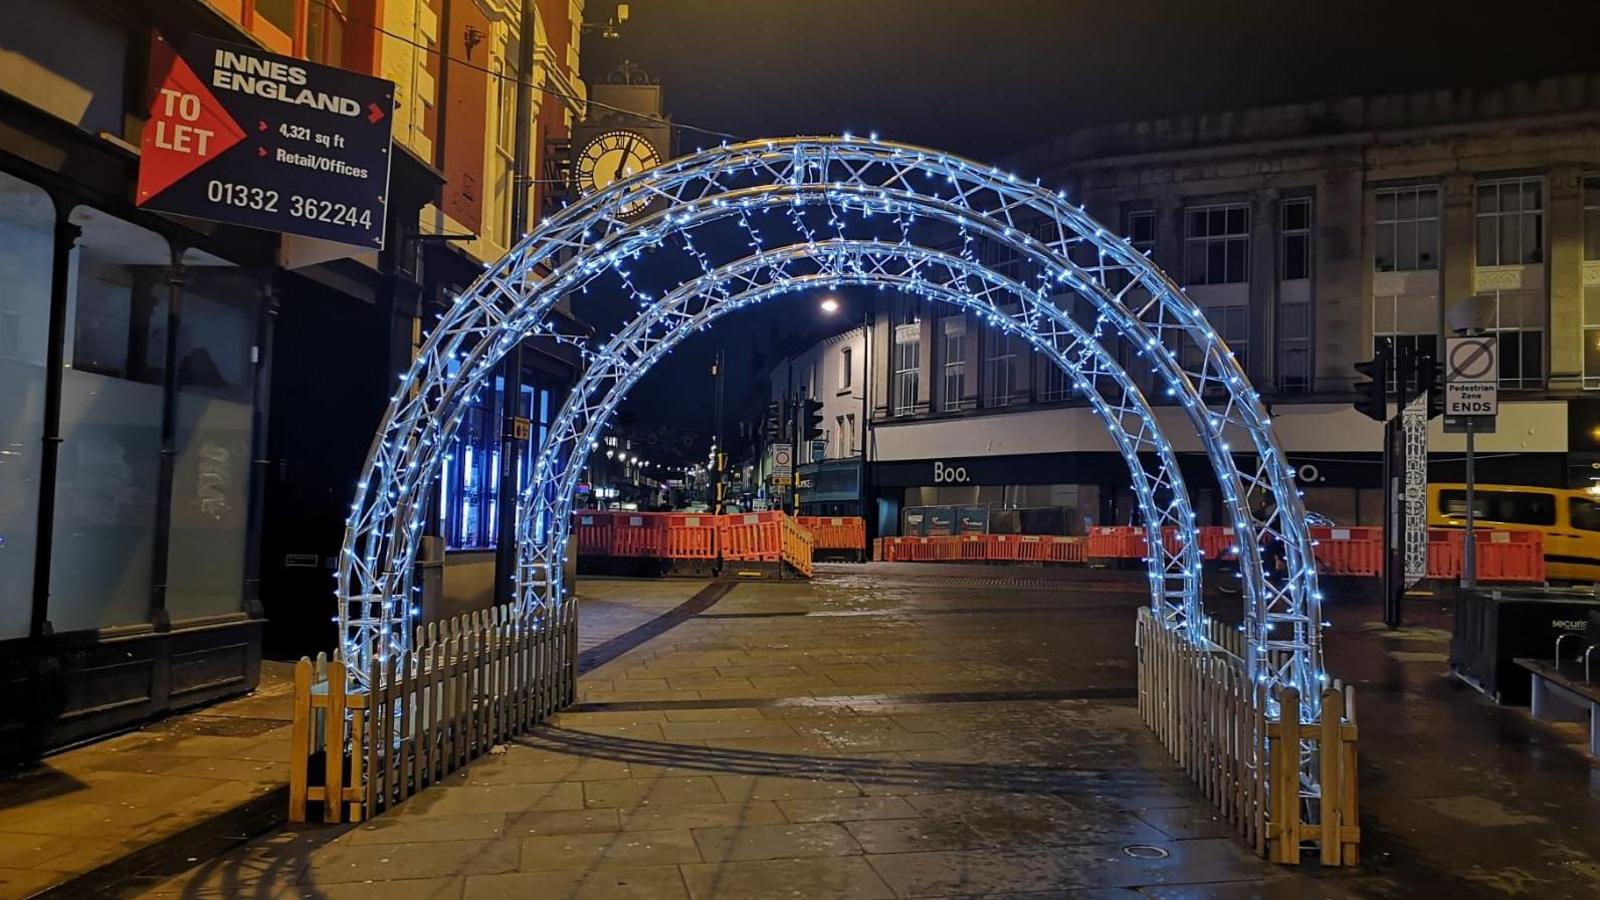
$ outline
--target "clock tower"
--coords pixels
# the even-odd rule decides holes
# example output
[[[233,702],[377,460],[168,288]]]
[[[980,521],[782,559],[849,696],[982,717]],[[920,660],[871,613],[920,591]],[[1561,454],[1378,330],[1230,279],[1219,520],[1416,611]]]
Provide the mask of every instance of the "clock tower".
[[[662,90],[659,81],[628,60],[624,61],[601,82],[592,85],[586,118],[571,129],[571,178],[575,195],[581,196],[606,188],[613,182],[652,167],[676,155],[670,118],[663,113]],[[635,216],[644,212],[648,204],[640,203],[623,210],[625,215]]]

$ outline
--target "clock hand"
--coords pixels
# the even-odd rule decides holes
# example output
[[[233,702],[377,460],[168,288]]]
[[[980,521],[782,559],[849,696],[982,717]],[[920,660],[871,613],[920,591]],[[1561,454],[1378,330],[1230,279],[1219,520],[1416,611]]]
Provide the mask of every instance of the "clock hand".
[[[633,145],[638,140],[631,136],[628,143],[624,145],[621,157],[618,164],[612,180],[620,180],[623,176],[626,165]]]

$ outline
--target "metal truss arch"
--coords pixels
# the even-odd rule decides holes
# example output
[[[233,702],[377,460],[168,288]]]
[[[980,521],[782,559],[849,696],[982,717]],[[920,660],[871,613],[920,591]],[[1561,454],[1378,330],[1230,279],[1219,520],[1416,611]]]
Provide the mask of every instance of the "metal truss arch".
[[[1036,268],[1033,289],[1050,296],[1065,289],[1096,309],[1092,337],[1133,348],[1194,426],[1220,485],[1239,539],[1250,671],[1273,688],[1295,685],[1313,715],[1322,681],[1319,596],[1301,502],[1259,396],[1196,305],[1148,260],[1055,193],[967,160],[916,147],[848,138],[788,138],[715,148],[636,175],[583,200],[549,220],[470,287],[429,337],[387,411],[356,495],[337,578],[347,653],[357,660],[403,648],[413,588],[411,571],[427,485],[463,406],[507,349],[531,335],[564,341],[548,314],[554,303],[603,275],[618,276],[644,309],[658,300],[633,285],[626,268],[640,252],[678,240],[706,273],[718,266],[688,238],[697,227],[716,220],[737,220],[758,255],[768,247],[756,218],[796,209],[826,209],[830,220],[819,230],[794,216],[795,229],[812,241],[853,235],[870,218],[935,221],[960,231],[962,257],[970,260],[974,236],[1004,243]],[[1289,571],[1280,579],[1264,572],[1258,541],[1281,540]],[[653,211],[636,222],[621,214],[643,203]],[[899,244],[913,245],[911,229],[903,224]]]
[[[570,501],[590,450],[596,448],[607,419],[634,383],[688,334],[705,328],[730,311],[783,294],[811,288],[869,284],[955,305],[1028,342],[1065,372],[1102,422],[1128,467],[1134,495],[1142,510],[1153,611],[1171,627],[1201,620],[1201,554],[1190,500],[1171,444],[1164,436],[1143,393],[1104,346],[1041,293],[947,253],[893,244],[832,239],[764,251],[738,260],[677,286],[610,340],[573,390],[552,425],[519,506],[519,590],[524,609],[548,609],[561,599],[560,562],[570,522]],[[1139,454],[1154,456],[1148,464]],[[797,264],[813,266],[796,272]]]

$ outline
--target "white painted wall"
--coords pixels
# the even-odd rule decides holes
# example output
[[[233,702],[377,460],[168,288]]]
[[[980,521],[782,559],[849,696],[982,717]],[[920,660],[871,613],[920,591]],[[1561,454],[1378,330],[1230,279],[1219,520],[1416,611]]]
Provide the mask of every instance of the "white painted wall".
[[[888,461],[973,456],[1065,452],[1112,451],[1116,449],[1096,416],[1087,407],[1020,411],[928,421],[881,421],[875,425],[875,460]],[[1376,452],[1381,448],[1382,426],[1345,404],[1280,405],[1274,409],[1273,424],[1282,447],[1289,453],[1330,452]],[[1566,452],[1568,446],[1566,402],[1558,401],[1502,402],[1496,434],[1478,436],[1477,449],[1483,452]],[[1203,448],[1187,418],[1175,407],[1157,408],[1157,420],[1178,452],[1200,452]],[[1434,452],[1464,452],[1465,436],[1443,434],[1441,418],[1431,422],[1429,445]]]
[[[856,328],[815,344],[800,354],[775,366],[770,378],[769,395],[772,400],[782,399],[791,385],[798,394],[822,401],[823,429],[828,459],[845,458],[859,454],[862,419],[862,400],[865,383],[863,330]],[[846,357],[850,371],[846,376]]]

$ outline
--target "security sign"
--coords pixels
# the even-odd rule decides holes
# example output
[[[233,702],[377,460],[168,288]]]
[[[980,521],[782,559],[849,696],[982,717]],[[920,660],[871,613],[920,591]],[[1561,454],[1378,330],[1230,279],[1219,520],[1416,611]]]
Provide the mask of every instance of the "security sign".
[[[1498,372],[1496,339],[1492,336],[1448,337],[1445,343],[1445,416],[1475,416],[1492,417],[1498,413]]]
[[[159,211],[375,248],[383,246],[394,90],[392,82],[234,44],[187,35],[179,47],[159,36],[153,40],[149,118],[143,131],[136,205]]]

